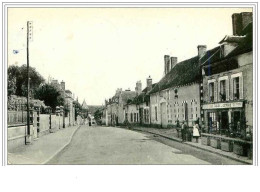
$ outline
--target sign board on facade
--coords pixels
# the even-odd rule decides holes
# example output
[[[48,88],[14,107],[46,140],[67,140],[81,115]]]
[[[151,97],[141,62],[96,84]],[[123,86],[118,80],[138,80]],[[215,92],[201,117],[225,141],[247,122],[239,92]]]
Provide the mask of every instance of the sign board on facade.
[[[221,103],[207,104],[203,105],[203,107],[201,108],[206,109],[216,109],[231,108],[239,108],[243,106],[243,102],[234,102],[230,103]]]

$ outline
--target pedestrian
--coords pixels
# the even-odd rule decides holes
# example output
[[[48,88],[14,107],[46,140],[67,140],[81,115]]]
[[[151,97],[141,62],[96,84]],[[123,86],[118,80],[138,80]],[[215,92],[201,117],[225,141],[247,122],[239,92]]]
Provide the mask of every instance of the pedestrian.
[[[196,140],[196,143],[198,143],[198,138],[200,137],[199,128],[198,122],[195,122],[193,128],[193,136]]]
[[[182,142],[186,141],[186,125],[184,121],[183,122],[181,128]]]

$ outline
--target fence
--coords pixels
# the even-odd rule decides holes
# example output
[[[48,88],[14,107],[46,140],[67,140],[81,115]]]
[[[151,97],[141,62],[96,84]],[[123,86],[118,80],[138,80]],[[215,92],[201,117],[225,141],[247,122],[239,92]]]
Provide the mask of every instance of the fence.
[[[21,110],[23,111],[8,111],[7,116],[7,121],[8,125],[23,124],[27,124],[27,111]],[[30,117],[30,122],[32,122],[32,120]]]

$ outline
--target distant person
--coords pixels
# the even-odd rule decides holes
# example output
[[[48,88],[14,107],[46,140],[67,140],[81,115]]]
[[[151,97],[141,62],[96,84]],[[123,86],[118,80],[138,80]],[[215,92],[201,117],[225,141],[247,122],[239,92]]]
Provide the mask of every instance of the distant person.
[[[181,128],[182,142],[186,141],[186,131],[187,127],[185,122],[183,122]]]
[[[196,140],[196,143],[198,143],[198,138],[200,137],[199,130],[199,126],[197,122],[196,121],[193,127],[193,136]]]

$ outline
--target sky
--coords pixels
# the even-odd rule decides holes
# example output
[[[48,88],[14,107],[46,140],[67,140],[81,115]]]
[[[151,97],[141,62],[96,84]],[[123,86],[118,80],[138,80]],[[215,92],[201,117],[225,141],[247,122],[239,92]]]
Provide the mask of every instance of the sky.
[[[82,104],[84,98],[88,105],[99,105],[104,104],[104,100],[113,96],[117,88],[134,90],[136,82],[141,80],[143,90],[146,86],[146,79],[150,74],[155,84],[163,77],[164,65],[164,55],[178,57],[178,62],[197,55],[197,45],[207,45],[207,50],[218,46],[218,42],[223,39],[225,35],[232,35],[232,14],[249,11],[253,12],[251,8],[8,8],[8,65],[19,65],[26,64],[26,21],[33,21],[33,40],[30,44],[30,66],[35,68],[46,80],[50,77],[66,83],[66,88],[72,91]],[[19,50],[15,55],[12,50]]]

